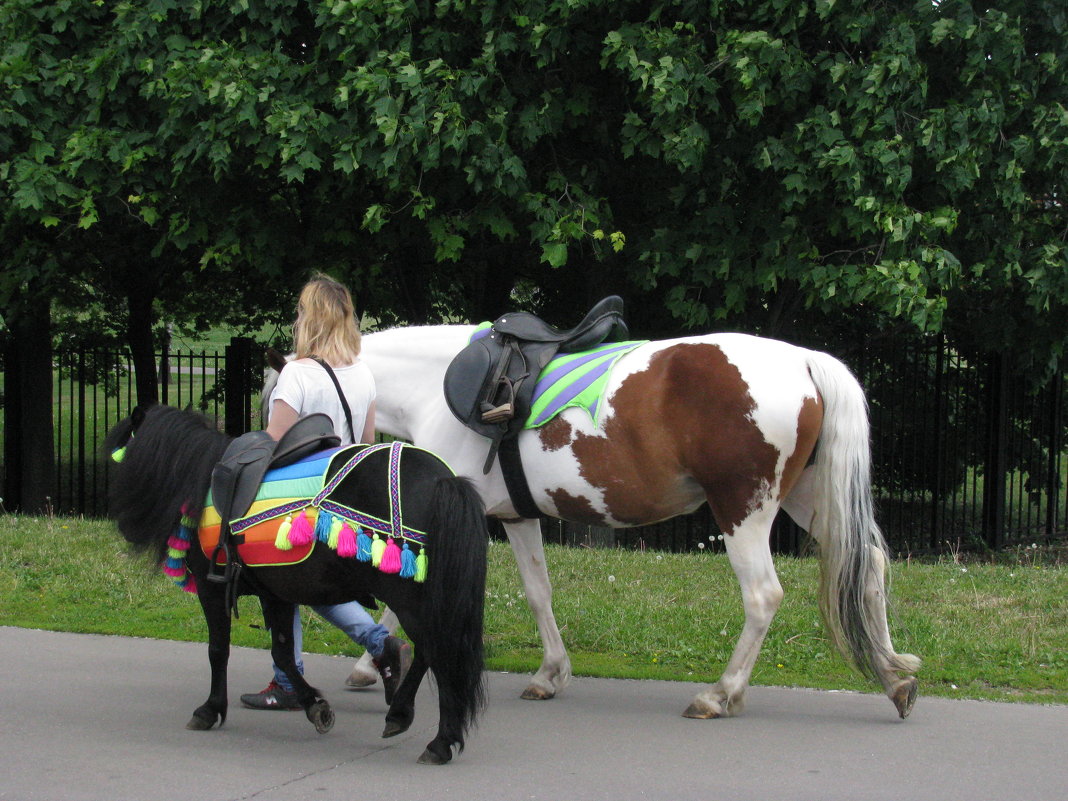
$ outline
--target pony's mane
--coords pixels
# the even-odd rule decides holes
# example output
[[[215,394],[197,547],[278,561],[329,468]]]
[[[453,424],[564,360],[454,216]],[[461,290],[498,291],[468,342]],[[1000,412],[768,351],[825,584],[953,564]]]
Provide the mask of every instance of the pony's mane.
[[[109,456],[119,445],[126,444],[125,457],[113,470],[109,490],[109,511],[123,537],[137,549],[147,552],[155,548],[155,556],[161,560],[166,554],[168,539],[178,526],[183,507],[187,516],[199,520],[210,485],[212,469],[219,460],[231,438],[217,431],[212,421],[201,414],[165,406],[153,406],[146,410],[144,420],[135,428],[133,438],[128,439],[133,423],[125,419],[108,434],[104,447]]]

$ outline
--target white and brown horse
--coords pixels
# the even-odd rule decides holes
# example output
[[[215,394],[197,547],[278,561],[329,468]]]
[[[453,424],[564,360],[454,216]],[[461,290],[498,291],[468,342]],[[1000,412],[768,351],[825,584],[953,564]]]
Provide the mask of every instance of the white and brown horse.
[[[916,698],[918,657],[894,651],[887,625],[885,598],[886,545],[873,517],[869,475],[870,451],[866,401],[859,383],[842,363],[826,354],[747,335],[717,334],[646,343],[627,353],[614,365],[595,421],[585,409],[567,408],[546,425],[520,433],[519,448],[533,499],[543,514],[576,522],[616,527],[638,526],[691,512],[707,501],[724,536],[726,550],[741,586],[746,623],[721,679],[697,694],[683,714],[700,719],[740,713],[751,673],[767,631],[783,597],[768,542],[777,511],[782,508],[818,542],[821,561],[821,610],[833,641],[860,671],[879,681],[903,718]],[[570,662],[554,617],[539,521],[516,516],[498,465],[482,475],[489,441],[464,427],[448,410],[442,388],[446,367],[472,336],[474,325],[397,328],[364,336],[363,354],[377,382],[377,429],[440,454],[458,474],[473,479],[490,515],[501,519],[513,548],[544,646],[543,662],[522,696],[535,699],[550,698],[571,681]]]

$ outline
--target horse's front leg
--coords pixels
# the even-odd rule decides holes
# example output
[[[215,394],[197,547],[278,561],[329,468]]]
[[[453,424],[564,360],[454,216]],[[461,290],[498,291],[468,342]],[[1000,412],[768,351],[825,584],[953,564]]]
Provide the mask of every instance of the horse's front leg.
[[[373,658],[369,652],[365,650],[364,654],[360,657],[349,676],[345,682],[346,686],[355,689],[373,686],[378,680],[378,671],[374,664]],[[399,626],[399,621],[397,615],[387,607],[383,611],[379,623],[386,628],[389,634],[394,634]]]
[[[272,641],[271,653],[275,664],[285,673],[307,716],[319,733],[326,733],[334,726],[335,716],[327,701],[322,697],[318,690],[308,684],[297,667],[295,650],[299,641],[296,634],[301,623],[296,617],[297,611],[296,605],[271,597],[261,597],[265,621],[271,633]]]
[[[535,617],[543,646],[543,657],[541,665],[521,697],[528,700],[545,700],[553,697],[570,683],[572,678],[570,660],[560,634],[552,608],[552,589],[548,575],[540,524],[535,518],[503,523],[513,550],[523,583],[528,604]]]
[[[197,576],[198,597],[208,628],[208,652],[211,671],[211,689],[207,701],[195,710],[186,728],[193,730],[210,730],[217,722],[220,726],[225,722],[227,710],[227,671],[231,630],[231,619],[226,604],[224,585],[209,582],[202,576]]]

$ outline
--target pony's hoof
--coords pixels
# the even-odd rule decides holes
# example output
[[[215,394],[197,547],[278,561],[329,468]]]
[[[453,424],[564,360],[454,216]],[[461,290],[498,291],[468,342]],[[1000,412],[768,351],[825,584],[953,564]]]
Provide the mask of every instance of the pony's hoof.
[[[443,757],[432,751],[429,745],[420,756],[417,761],[418,764],[437,765],[443,765],[448,763],[451,759],[451,755],[448,757]]]
[[[382,734],[382,738],[389,738],[403,733],[409,729],[412,721],[403,722],[405,721],[387,720]]]
[[[364,671],[360,666],[356,666],[345,681],[345,687],[352,689],[360,689],[372,686],[377,683],[377,676],[369,672]]]
[[[220,714],[212,710],[207,704],[195,710],[192,717],[186,725],[186,730],[203,731],[212,729],[217,723],[221,726],[225,721],[225,714]]]
[[[554,691],[547,690],[542,687],[532,684],[527,687],[520,696],[522,700],[547,700],[552,699],[555,695]]]
[[[316,729],[320,734],[324,734],[328,732],[333,728],[335,721],[335,716],[328,703],[324,699],[314,703],[306,712],[307,717],[314,725]]]
[[[891,696],[891,699],[898,711],[900,718],[905,719],[909,715],[918,696],[918,680],[914,677],[908,677],[897,684]]]

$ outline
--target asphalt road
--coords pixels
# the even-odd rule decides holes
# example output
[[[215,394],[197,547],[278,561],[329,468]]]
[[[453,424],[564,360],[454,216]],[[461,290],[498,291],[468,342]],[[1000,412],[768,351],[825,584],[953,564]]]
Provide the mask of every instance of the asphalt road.
[[[559,698],[545,703],[519,700],[525,676],[490,674],[490,706],[466,751],[443,768],[415,764],[437,723],[434,691],[424,684],[413,729],[390,741],[379,738],[386,708],[380,690],[346,691],[341,685],[353,662],[311,654],[304,659],[310,679],[328,696],[338,717],[334,731],[319,736],[301,712],[266,712],[241,709],[236,695],[262,688],[270,672],[267,652],[234,648],[230,665],[231,714],[222,730],[187,732],[185,722],[207,695],[208,674],[205,645],[128,638],[67,634],[0,627],[0,799],[15,801],[185,801],[232,799],[275,801],[354,799],[425,799],[581,801],[585,799],[817,800],[1060,801],[1068,797],[1068,708],[925,698],[922,694],[909,720],[899,722],[890,701],[879,695],[758,687],[751,689],[746,715],[730,720],[696,721],[680,717],[697,684],[579,678]]]

